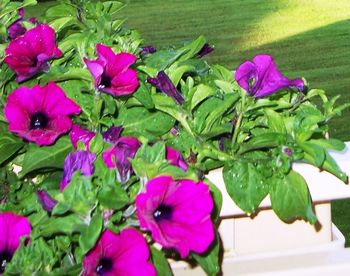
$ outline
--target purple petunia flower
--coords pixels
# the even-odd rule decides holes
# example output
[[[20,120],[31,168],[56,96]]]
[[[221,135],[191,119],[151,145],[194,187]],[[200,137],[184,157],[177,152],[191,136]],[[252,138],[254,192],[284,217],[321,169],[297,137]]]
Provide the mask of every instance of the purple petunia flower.
[[[169,146],[166,146],[166,158],[169,162],[170,164],[178,167],[185,171],[187,170],[188,166],[184,160],[180,152],[173,148]]]
[[[9,123],[8,129],[26,140],[34,142],[39,145],[52,145],[58,137],[70,130],[72,126],[72,122],[68,115],[74,114],[78,114],[82,111],[79,106],[65,95],[64,91],[59,86],[51,82],[43,87],[36,85],[32,88],[26,87],[20,87],[13,91],[8,97],[4,110],[5,116]]]
[[[129,67],[136,62],[137,57],[135,55],[128,53],[121,53],[115,54],[112,49],[102,44],[96,44],[96,50],[99,58],[95,60],[89,60],[85,57],[84,60],[88,68],[94,79],[96,89],[103,92],[108,93],[114,96],[119,96],[128,95],[134,92],[137,88],[139,84],[136,71],[130,68]]]
[[[78,141],[80,141],[84,143],[85,149],[89,149],[89,144],[96,134],[93,132],[82,128],[78,125],[74,123],[70,132],[70,139],[72,144],[75,149],[77,149],[78,145]]]
[[[8,27],[8,38],[9,40],[13,40],[20,36],[24,34],[27,30],[23,25],[24,17],[24,9],[22,8],[21,7],[18,11],[19,18]],[[26,20],[27,21],[33,24],[38,24],[38,23],[35,17],[32,17]]]
[[[51,212],[56,205],[57,203],[57,201],[50,196],[47,191],[43,190],[40,190],[36,192],[37,197],[39,202],[42,206],[45,211],[50,212]]]
[[[295,87],[301,92],[304,88],[304,83],[302,79],[298,79],[290,80],[283,76],[278,70],[274,62],[273,58],[269,55],[265,55],[261,54],[263,55],[258,55],[253,58],[253,62],[247,61],[241,64],[238,68],[235,74],[235,78],[238,83],[241,87],[247,91],[249,96],[253,96],[257,98],[267,96],[281,89],[284,89],[290,87]]]
[[[31,227],[29,221],[26,217],[20,216],[14,213],[8,212],[0,213],[0,274],[2,274],[5,270],[7,263],[11,261],[13,255],[20,245],[21,238],[24,237],[28,239],[31,232]]]
[[[109,169],[113,169],[117,168],[117,177],[119,182],[124,183],[128,180],[133,172],[129,159],[134,157],[138,149],[141,145],[137,138],[131,137],[120,137],[117,141],[113,146],[102,153],[102,158],[104,162]]]
[[[210,194],[209,187],[201,181],[197,183],[191,180],[185,180],[175,181],[171,176],[160,176],[149,181],[146,185],[146,192],[138,195],[136,201],[137,216],[140,222],[140,227],[151,232],[153,240],[157,242],[166,248],[175,248],[180,254],[181,258],[186,258],[191,250],[192,251],[200,254],[205,252],[213,241],[215,237],[213,224],[210,215],[213,208],[213,201]]]
[[[122,126],[112,126],[106,131],[102,133],[103,139],[108,143],[113,144],[117,142],[120,136],[121,132],[123,128]]]
[[[93,164],[96,159],[96,155],[95,154],[88,151],[78,151],[71,153],[65,158],[64,165],[64,171],[62,179],[60,185],[60,190],[63,191],[64,189],[69,183],[74,173],[78,170],[80,170],[83,175],[87,176],[91,176],[94,172],[94,164]]]
[[[201,58],[206,55],[207,55],[215,50],[213,49],[215,48],[211,47],[208,43],[205,43],[201,50],[197,53],[197,55],[200,59]]]
[[[151,45],[143,47],[142,47],[140,51],[139,52],[140,55],[145,55],[155,53],[157,51],[155,47]]]
[[[24,35],[17,38],[11,41],[5,51],[5,57],[4,61],[17,75],[16,81],[19,82],[25,81],[38,73],[44,71],[48,71],[49,66],[48,61],[62,56],[62,52],[56,47],[55,32],[48,24],[41,24],[25,32]]]
[[[142,234],[132,228],[122,230],[119,234],[116,234],[107,229],[103,233],[95,246],[84,258],[82,263],[84,276],[96,276],[101,275],[110,276],[114,275],[137,276],[141,275],[150,276],[156,276],[156,271],[153,265],[149,262],[150,254],[146,241]]]
[[[154,78],[148,77],[147,82],[154,86],[159,90],[166,94],[168,96],[174,99],[177,104],[181,104],[185,101],[182,95],[176,88],[170,79],[166,74],[164,71],[159,71],[157,75],[158,76]]]

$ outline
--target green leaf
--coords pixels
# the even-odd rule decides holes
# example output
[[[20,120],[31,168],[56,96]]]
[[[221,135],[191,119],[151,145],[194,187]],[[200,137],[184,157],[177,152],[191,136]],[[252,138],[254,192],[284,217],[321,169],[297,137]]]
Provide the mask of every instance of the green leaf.
[[[146,85],[144,83],[140,83],[140,85],[136,92],[133,95],[134,97],[148,109],[150,109],[154,108],[154,104],[152,99],[150,91],[148,90]]]
[[[70,235],[74,233],[80,232],[80,228],[84,227],[84,224],[79,217],[75,214],[71,214],[63,217],[51,217],[47,220],[40,224],[35,228],[35,231],[32,235],[35,237],[41,236],[45,237],[49,237],[55,234],[68,234]]]
[[[219,236],[217,233],[215,241],[213,243],[210,247],[208,251],[201,255],[192,253],[191,255],[202,268],[205,272],[207,275],[212,276],[218,275],[221,269],[220,260],[220,254],[219,256],[220,250]]]
[[[99,201],[104,207],[116,210],[118,210],[129,204],[130,199],[124,189],[123,190],[119,183],[114,183],[112,184],[104,184],[98,194],[97,197]]]
[[[346,145],[343,141],[337,139],[333,139],[331,138],[329,139],[311,139],[309,142],[316,144],[322,147],[327,150],[330,150],[341,151],[345,149]]]
[[[150,248],[151,250],[151,256],[152,262],[157,272],[157,275],[166,276],[172,276],[173,274],[170,267],[168,262],[164,254],[161,250],[159,250],[152,245]]]
[[[262,173],[261,168],[259,168],[253,163],[242,160],[237,160],[230,163],[226,163],[223,172],[223,176],[227,192],[236,204],[244,211],[248,213],[253,213],[268,193],[269,189],[269,184],[265,174]],[[264,168],[267,170],[269,168]]]
[[[286,139],[287,139],[285,135],[277,133],[263,133],[263,134],[256,136],[252,138],[248,141],[241,145],[241,147],[239,153],[244,153],[253,150],[267,148],[272,148],[276,147],[280,145],[286,144]]]
[[[145,108],[141,107],[135,107],[127,109],[121,111],[119,116],[115,122],[115,125],[123,125],[124,129],[123,131],[123,135],[144,136],[150,138],[158,137],[166,133],[168,133],[174,124],[174,119],[169,115],[159,111],[149,111]]]
[[[207,98],[215,94],[216,91],[211,87],[203,84],[201,84],[196,87],[195,86],[195,91],[191,100],[191,110],[192,110],[201,102]]]
[[[7,160],[17,152],[24,146],[24,142],[20,139],[12,134],[7,130],[6,124],[0,123],[0,164]]]
[[[204,36],[201,36],[197,38],[197,39],[186,45],[180,49],[179,50],[184,52],[185,54],[180,57],[179,60],[180,61],[188,60],[189,59],[193,57],[202,49],[206,42],[206,40]]]
[[[272,207],[273,209],[280,219],[286,222],[291,222],[296,219],[304,219],[308,221],[312,224],[316,224],[317,218],[314,213],[311,199],[308,188],[306,182],[302,176],[298,173],[292,170],[288,174],[283,176],[282,178],[279,176],[274,176],[272,179],[272,183],[270,191],[270,196]]]
[[[304,142],[299,144],[299,146],[307,153],[309,157],[308,161],[310,162],[311,160],[312,164],[313,164],[318,167],[321,167],[324,161],[326,156],[325,155],[326,153],[324,149],[320,146],[311,142]]]
[[[68,137],[61,137],[53,146],[48,146],[40,147],[33,143],[29,144],[27,152],[25,153],[23,162],[22,169],[19,174],[20,177],[23,177],[27,174],[35,170],[42,169],[51,169],[53,168],[58,169],[62,169],[64,161],[66,157],[73,149],[70,141]]]
[[[187,51],[183,49],[181,50],[182,49],[178,50],[161,50],[156,52],[151,55],[147,56],[145,59],[145,63],[147,67],[155,68],[159,71],[164,70],[172,64],[181,56]]]
[[[101,233],[103,224],[103,220],[102,216],[100,212],[96,211],[91,219],[91,220],[87,226],[83,228],[81,234],[79,238],[79,244],[83,254],[87,253],[95,244],[99,237]]]
[[[285,125],[283,119],[283,118],[280,113],[278,113],[270,109],[265,109],[265,113],[267,118],[268,124],[269,129],[273,132],[280,133],[284,134],[286,131]]]

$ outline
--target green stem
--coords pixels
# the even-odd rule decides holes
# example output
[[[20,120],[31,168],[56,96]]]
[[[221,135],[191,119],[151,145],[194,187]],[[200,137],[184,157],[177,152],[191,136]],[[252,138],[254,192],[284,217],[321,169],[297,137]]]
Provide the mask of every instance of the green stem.
[[[231,142],[231,145],[233,149],[235,144],[236,144],[237,140],[241,125],[244,113],[246,109],[246,96],[245,91],[243,95],[242,93],[241,108],[240,113],[238,116],[237,122],[236,122],[233,135]]]

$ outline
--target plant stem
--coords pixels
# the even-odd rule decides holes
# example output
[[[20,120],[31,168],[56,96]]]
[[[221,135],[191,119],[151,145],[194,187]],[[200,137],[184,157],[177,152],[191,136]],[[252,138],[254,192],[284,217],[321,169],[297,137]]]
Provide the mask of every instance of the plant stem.
[[[238,116],[236,124],[235,124],[233,136],[231,141],[231,145],[233,149],[235,144],[236,144],[237,140],[241,125],[243,117],[244,111],[245,113],[246,105],[246,96],[245,92],[242,93],[241,108],[240,113]]]

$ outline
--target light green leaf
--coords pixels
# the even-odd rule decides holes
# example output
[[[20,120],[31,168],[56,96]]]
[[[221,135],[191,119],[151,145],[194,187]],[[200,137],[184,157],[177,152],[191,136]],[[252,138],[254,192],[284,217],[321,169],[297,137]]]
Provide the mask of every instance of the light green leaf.
[[[231,163],[227,163],[224,167],[223,174],[226,189],[228,193],[235,203],[244,211],[248,213],[253,213],[268,193],[269,189],[269,184],[268,180],[265,176],[257,166],[250,162],[237,160]],[[268,167],[265,169],[268,170]]]
[[[7,160],[14,154],[20,150],[24,145],[24,142],[20,139],[9,132],[5,124],[1,123],[0,126],[0,164]]]
[[[152,245],[150,248],[151,250],[151,256],[152,262],[157,271],[157,275],[166,276],[172,276],[173,274],[170,267],[168,262],[164,254],[161,250],[159,250]]]
[[[215,90],[211,87],[207,85],[201,84],[196,87],[195,86],[195,91],[191,100],[191,110],[192,110],[201,102],[207,98],[215,94]]]
[[[270,191],[270,196],[272,207],[275,212],[282,221],[291,222],[296,219],[304,219],[308,221],[312,224],[316,224],[317,218],[314,213],[311,199],[308,188],[306,182],[302,176],[298,173],[292,170],[286,175],[281,178],[280,176],[276,176],[272,178],[272,183]]]

